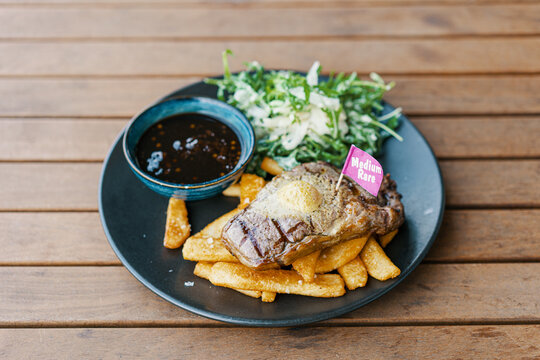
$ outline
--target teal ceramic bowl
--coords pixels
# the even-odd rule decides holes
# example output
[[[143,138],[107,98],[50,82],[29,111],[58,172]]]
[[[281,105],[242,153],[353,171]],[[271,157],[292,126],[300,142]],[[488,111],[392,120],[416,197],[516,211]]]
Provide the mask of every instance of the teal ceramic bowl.
[[[178,97],[159,102],[150,106],[134,117],[132,119],[125,130],[123,137],[123,151],[130,168],[137,177],[141,181],[149,188],[159,194],[168,197],[173,197],[186,200],[200,200],[216,196],[233,183],[241,176],[253,155],[255,147],[255,134],[249,121],[239,110],[219,100],[202,97]],[[136,159],[136,147],[142,135],[154,124],[167,117],[184,113],[199,113],[217,119],[232,129],[239,139],[241,147],[240,159],[232,171],[221,177],[206,182],[190,184],[178,184],[162,181],[144,172],[140,167]]]

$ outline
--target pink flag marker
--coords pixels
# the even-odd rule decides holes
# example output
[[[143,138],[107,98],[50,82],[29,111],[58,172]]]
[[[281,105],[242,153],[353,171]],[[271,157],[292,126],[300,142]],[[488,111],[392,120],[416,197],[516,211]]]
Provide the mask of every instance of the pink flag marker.
[[[377,160],[367,153],[353,145],[351,147],[342,170],[336,189],[337,190],[344,175],[348,176],[356,182],[362,187],[374,196],[377,196],[384,176],[383,168]]]

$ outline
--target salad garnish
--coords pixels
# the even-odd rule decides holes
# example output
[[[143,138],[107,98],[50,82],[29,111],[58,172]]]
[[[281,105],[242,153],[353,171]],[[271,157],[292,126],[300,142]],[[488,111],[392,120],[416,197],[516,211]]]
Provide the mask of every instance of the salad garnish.
[[[322,69],[318,61],[314,63],[306,75],[293,71],[267,70],[255,60],[245,64],[246,70],[235,74],[231,73],[228,63],[228,56],[233,54],[229,49],[223,52],[224,77],[220,78],[207,78],[204,82],[218,86],[218,98],[243,111],[254,127],[257,139],[257,144],[254,157],[246,171],[263,176],[267,174],[259,167],[264,157],[271,157],[286,171],[302,163],[322,160],[339,167],[343,165],[351,144],[373,155],[379,155],[384,139],[391,136],[402,142],[402,137],[395,132],[401,115],[401,108],[397,108],[390,113],[382,114],[383,107],[382,96],[394,86],[393,82],[387,83],[376,73],[370,73],[371,81],[361,80],[355,72],[347,76],[343,73],[329,75],[328,79],[321,81],[319,75]]]

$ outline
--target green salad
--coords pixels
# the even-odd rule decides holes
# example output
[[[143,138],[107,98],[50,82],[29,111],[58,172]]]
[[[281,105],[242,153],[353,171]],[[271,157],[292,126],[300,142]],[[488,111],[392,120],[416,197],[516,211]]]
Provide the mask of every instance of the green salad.
[[[254,127],[257,140],[255,155],[246,172],[266,176],[265,172],[259,166],[265,156],[275,160],[283,169],[288,170],[301,163],[322,160],[339,167],[343,165],[351,144],[373,155],[377,155],[380,151],[385,138],[392,136],[401,141],[401,137],[395,132],[401,112],[400,107],[383,116],[381,100],[384,94],[393,87],[394,83],[386,84],[380,76],[374,73],[369,74],[372,81],[360,80],[356,74],[330,74],[328,80],[319,81],[320,66],[319,62],[315,62],[306,75],[290,71],[266,71],[262,65],[255,61],[246,64],[246,70],[232,75],[228,63],[228,57],[232,53],[228,50],[223,53],[224,78],[205,78],[206,83],[218,86],[218,98],[243,111]]]

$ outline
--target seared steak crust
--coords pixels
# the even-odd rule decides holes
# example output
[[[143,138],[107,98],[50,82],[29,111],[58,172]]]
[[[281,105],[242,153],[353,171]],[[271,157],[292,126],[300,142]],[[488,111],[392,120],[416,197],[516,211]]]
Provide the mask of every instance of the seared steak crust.
[[[340,242],[374,233],[382,235],[397,229],[404,221],[404,211],[401,196],[396,190],[396,183],[386,174],[383,181],[377,198],[373,196],[348,177],[344,177],[337,191],[336,187],[340,173],[338,169],[325,162],[303,164],[276,177],[263,188],[255,200],[227,223],[223,229],[222,238],[225,245],[243,264],[257,270],[272,268],[282,265],[289,265],[297,259],[317,250],[328,247]],[[295,181],[300,181],[315,189],[322,200],[314,211],[304,212],[288,205],[280,199],[279,190]]]

